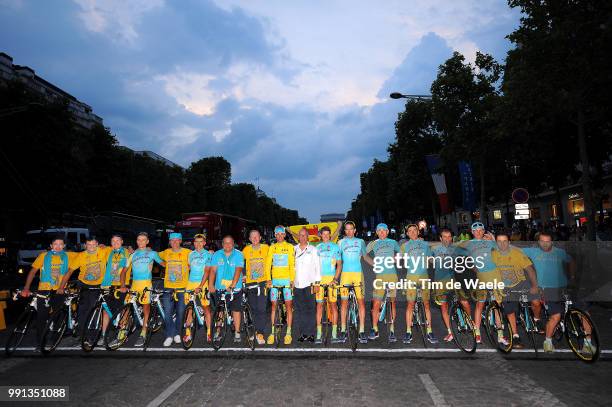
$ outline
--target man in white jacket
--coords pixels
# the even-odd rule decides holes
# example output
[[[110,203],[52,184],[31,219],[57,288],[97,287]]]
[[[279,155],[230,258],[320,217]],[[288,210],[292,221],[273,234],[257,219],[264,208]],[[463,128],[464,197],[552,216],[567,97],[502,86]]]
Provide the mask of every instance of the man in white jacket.
[[[298,239],[299,243],[295,246],[295,269],[294,292],[294,301],[297,319],[296,320],[297,330],[301,335],[298,339],[299,342],[309,341],[314,343],[316,326],[315,315],[315,294],[318,287],[313,287],[314,284],[318,284],[321,280],[320,267],[320,261],[316,248],[308,243],[308,231],[304,228],[298,232]]]

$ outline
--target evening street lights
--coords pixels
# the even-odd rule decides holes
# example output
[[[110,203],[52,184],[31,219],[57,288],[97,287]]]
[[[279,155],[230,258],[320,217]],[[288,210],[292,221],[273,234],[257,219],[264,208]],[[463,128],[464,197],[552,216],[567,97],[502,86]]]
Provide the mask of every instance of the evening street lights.
[[[403,94],[398,92],[394,92],[389,95],[390,98],[395,99],[400,99],[402,98],[416,100],[427,100],[431,99],[432,95],[413,95]]]

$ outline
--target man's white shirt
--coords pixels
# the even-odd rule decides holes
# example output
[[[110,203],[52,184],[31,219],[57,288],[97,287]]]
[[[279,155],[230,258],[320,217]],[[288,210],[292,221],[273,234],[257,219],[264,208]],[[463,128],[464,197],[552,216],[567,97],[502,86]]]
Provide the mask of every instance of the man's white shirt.
[[[320,267],[320,261],[316,247],[308,244],[303,250],[298,243],[295,247],[295,277],[294,284],[295,288],[306,288],[321,280]]]

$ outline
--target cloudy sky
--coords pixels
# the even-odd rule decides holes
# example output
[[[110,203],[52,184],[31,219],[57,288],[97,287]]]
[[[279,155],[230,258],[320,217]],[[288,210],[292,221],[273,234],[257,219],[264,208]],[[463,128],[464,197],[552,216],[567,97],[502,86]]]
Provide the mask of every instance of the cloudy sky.
[[[152,150],[185,167],[203,156],[222,155],[232,163],[233,181],[255,183],[285,206],[296,209],[310,220],[317,222],[321,213],[346,211],[359,190],[359,173],[368,169],[374,158],[385,159],[387,144],[393,140],[394,122],[404,102],[387,99],[390,92],[427,93],[439,65],[457,49],[472,61],[477,50],[489,52],[502,61],[510,43],[504,38],[518,23],[519,13],[508,8],[505,0],[441,0],[335,1],[217,0],[82,0],[46,1],[0,0],[0,50],[12,56],[15,64],[31,66],[38,74],[92,106],[123,145],[139,150]]]

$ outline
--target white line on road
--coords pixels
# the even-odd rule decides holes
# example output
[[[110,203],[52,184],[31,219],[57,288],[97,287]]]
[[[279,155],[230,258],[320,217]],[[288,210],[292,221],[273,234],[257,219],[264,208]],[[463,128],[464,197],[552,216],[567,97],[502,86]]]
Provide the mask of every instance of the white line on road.
[[[434,406],[439,407],[447,407],[449,406],[446,401],[443,395],[431,378],[429,374],[418,374],[419,377],[425,388],[429,394],[433,402]]]
[[[188,373],[182,375],[159,395],[146,406],[149,407],[158,407],[173,393],[191,377],[193,376],[193,373]]]
[[[353,350],[346,348],[257,348],[253,351],[247,348],[229,347],[231,348],[221,348],[218,352],[234,352],[257,353],[263,352],[276,353],[351,353]],[[462,351],[455,348],[400,348],[396,349],[380,348],[358,348],[356,353],[458,353]],[[146,354],[148,352],[178,352],[182,353],[197,352],[217,352],[212,348],[192,348],[186,352],[183,348],[149,347],[145,353],[142,348],[130,347],[117,349],[120,352],[133,352]],[[67,351],[82,352],[81,347],[58,347],[56,351]],[[498,351],[492,348],[482,348],[476,350],[475,355],[479,353],[497,353]],[[571,353],[571,349],[556,349],[553,354],[545,354],[542,350],[538,351],[540,355],[553,355],[556,353]],[[513,349],[510,354],[517,353],[535,353],[530,349]],[[25,351],[33,351],[35,347],[24,347],[16,350],[16,352]],[[105,348],[95,348],[93,352],[107,352]],[[612,350],[601,350],[601,354],[612,354]]]

